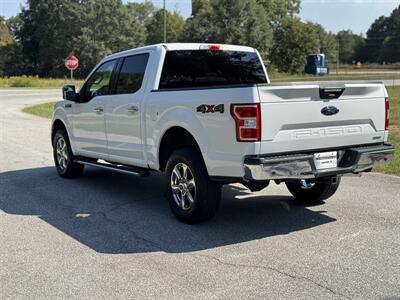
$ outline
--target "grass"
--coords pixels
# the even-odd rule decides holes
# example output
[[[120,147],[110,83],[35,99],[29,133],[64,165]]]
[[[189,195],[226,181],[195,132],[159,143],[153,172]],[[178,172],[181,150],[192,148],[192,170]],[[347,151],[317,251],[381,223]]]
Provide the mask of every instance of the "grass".
[[[23,111],[24,112],[41,117],[50,119],[52,116],[54,106],[55,102],[50,102],[48,103],[47,103],[31,106],[24,108]]]
[[[400,176],[400,87],[388,87],[387,89],[389,94],[390,104],[390,122],[389,139],[389,143],[396,145],[395,156],[391,163],[383,167],[377,168],[373,170],[375,171],[383,173],[396,175]],[[23,111],[37,116],[51,119],[54,105],[54,101],[49,103],[41,104],[24,108]]]
[[[396,146],[394,159],[392,160],[390,164],[380,168],[376,168],[374,171],[390,174],[396,175],[400,176],[400,87],[389,87],[388,90],[390,102],[390,119],[389,138],[389,142]]]
[[[399,72],[400,63],[392,66],[385,66],[373,65],[360,69],[355,69],[354,66],[348,65],[341,65],[339,69],[340,73],[337,75],[333,67],[329,76],[317,77],[301,73],[297,73],[293,74],[289,73],[279,72],[272,68],[268,70],[269,76],[272,82],[308,81],[345,80],[395,80],[400,79],[400,70]],[[41,78],[37,76],[24,76],[0,77],[0,89],[19,88],[61,88],[63,85],[72,83],[71,82],[69,78]],[[375,74],[367,73],[373,71],[394,71],[397,73],[387,73]],[[75,80],[72,82],[76,87],[82,84],[82,80]],[[353,72],[350,74],[345,72]]]
[[[37,76],[15,76],[11,77],[0,77],[0,88],[61,88],[63,85],[71,83],[71,79],[65,78],[58,79],[50,78],[40,78]],[[81,84],[81,80],[74,80],[72,83],[77,86]]]

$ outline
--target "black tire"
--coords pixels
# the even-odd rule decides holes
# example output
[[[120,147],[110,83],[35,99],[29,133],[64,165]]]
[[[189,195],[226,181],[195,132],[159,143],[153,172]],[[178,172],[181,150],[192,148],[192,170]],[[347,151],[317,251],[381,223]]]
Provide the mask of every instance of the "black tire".
[[[286,185],[291,194],[299,201],[304,204],[312,204],[310,205],[321,204],[325,200],[329,198],[334,195],[338,188],[342,177],[337,176],[336,178],[330,178],[318,181],[315,182],[311,187],[307,188],[303,187],[303,186],[300,180],[294,181],[286,182]]]
[[[221,184],[210,180],[204,163],[200,154],[192,148],[183,148],[173,152],[168,161],[166,166],[167,196],[170,207],[177,219],[185,223],[194,224],[211,219],[216,213],[219,207],[221,196]],[[176,175],[176,171],[173,176],[174,169],[180,171],[182,182],[178,181],[178,177]],[[185,165],[188,169],[185,181],[182,175]],[[188,192],[193,201],[189,201]],[[178,198],[185,199],[184,201],[180,202]],[[193,189],[193,187],[192,178],[195,185]],[[180,190],[177,190],[177,186],[180,186]],[[177,204],[183,203],[183,207]],[[185,196],[181,195],[185,192]],[[174,186],[174,193],[172,186]]]
[[[270,182],[269,180],[265,180],[263,181],[256,181],[242,182],[243,185],[251,191],[253,192],[257,192],[262,190],[268,186]]]
[[[53,140],[53,156],[55,164],[56,169],[58,173],[61,177],[68,178],[73,178],[77,177],[81,175],[84,169],[84,165],[74,162],[75,157],[72,152],[68,135],[65,130],[61,129],[55,133]],[[58,144],[62,142],[59,140],[63,140],[65,143],[65,164],[61,162],[58,158],[57,150]]]

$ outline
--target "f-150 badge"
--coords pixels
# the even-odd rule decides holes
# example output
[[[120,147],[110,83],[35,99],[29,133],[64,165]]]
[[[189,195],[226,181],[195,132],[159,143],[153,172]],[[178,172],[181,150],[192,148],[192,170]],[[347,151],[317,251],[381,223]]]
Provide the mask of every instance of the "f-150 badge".
[[[224,113],[224,104],[214,105],[208,105],[204,104],[197,107],[197,112],[206,113],[211,113],[220,112],[221,114]]]

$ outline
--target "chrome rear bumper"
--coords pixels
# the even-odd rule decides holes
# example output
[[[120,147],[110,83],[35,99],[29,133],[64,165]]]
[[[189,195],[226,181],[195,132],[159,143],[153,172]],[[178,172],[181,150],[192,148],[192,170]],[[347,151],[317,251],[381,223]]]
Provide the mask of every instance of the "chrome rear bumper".
[[[387,164],[392,158],[394,154],[394,145],[384,144],[381,145],[367,146],[336,150],[338,153],[338,166],[335,168],[320,170],[317,169],[314,162],[314,153],[284,155],[278,156],[251,156],[245,157],[244,162],[245,180],[266,180],[305,179],[316,178],[351,173],[356,174],[373,168],[379,166]]]

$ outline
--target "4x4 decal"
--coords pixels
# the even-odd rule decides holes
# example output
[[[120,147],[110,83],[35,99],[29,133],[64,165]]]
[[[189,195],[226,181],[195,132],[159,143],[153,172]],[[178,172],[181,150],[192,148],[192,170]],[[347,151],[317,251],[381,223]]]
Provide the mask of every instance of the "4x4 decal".
[[[213,113],[217,112],[224,113],[224,104],[214,105],[208,105],[204,104],[197,107],[197,112],[206,113]]]

